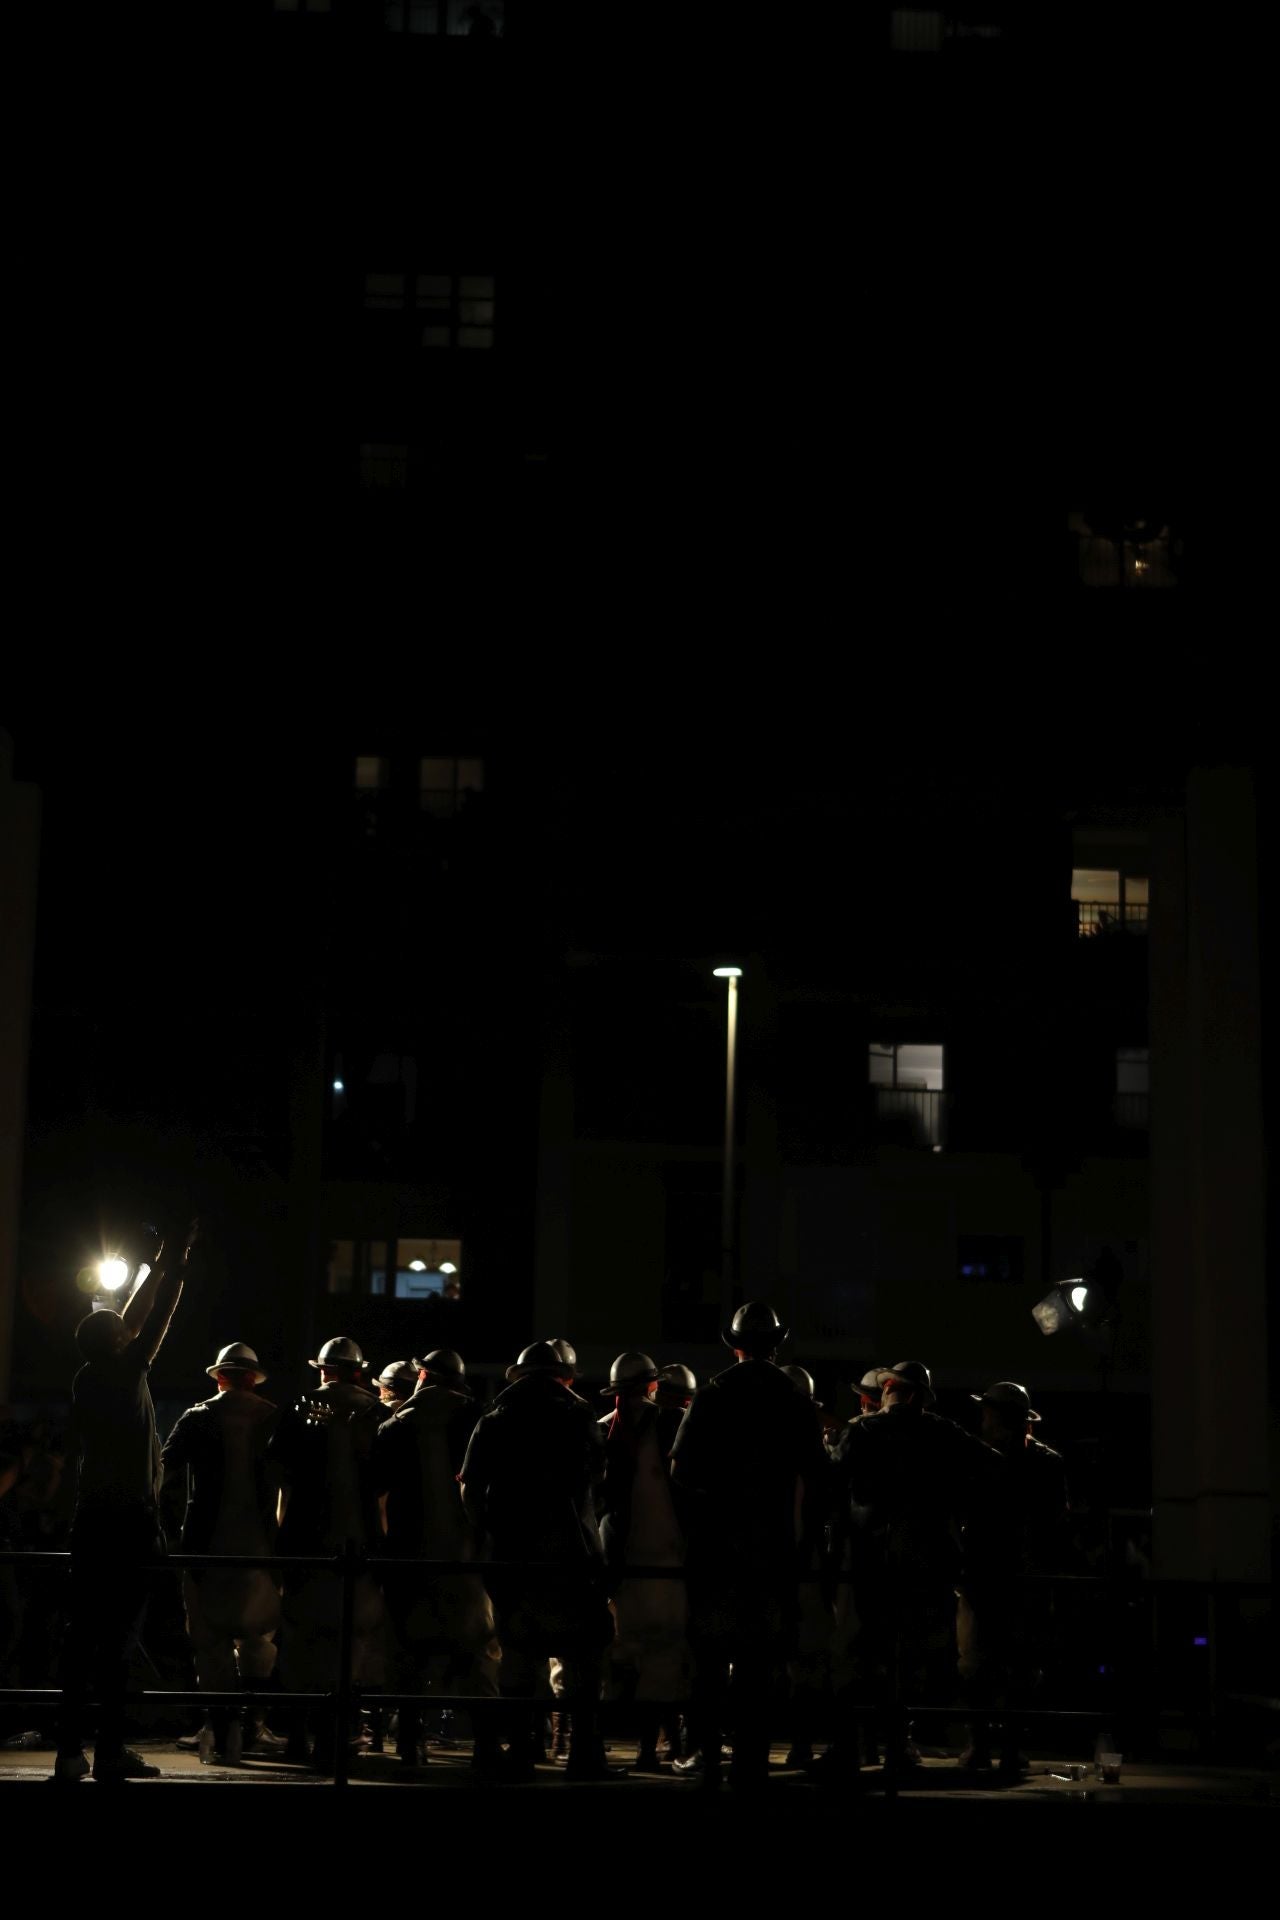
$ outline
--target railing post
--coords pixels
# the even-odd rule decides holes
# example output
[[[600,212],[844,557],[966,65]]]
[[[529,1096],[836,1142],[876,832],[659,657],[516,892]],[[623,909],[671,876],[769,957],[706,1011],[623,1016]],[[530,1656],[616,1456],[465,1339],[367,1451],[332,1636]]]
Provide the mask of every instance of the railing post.
[[[334,1707],[334,1787],[343,1788],[349,1786],[349,1747],[353,1700],[352,1673],[354,1630],[354,1590],[360,1558],[359,1552],[353,1543],[347,1541],[340,1557],[342,1585],[337,1684]]]

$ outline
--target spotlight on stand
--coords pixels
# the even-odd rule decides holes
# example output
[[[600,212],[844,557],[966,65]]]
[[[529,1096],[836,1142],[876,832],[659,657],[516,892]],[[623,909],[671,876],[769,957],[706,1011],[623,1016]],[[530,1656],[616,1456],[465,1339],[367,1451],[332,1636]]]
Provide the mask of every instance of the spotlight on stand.
[[[1116,1299],[1121,1275],[1120,1265],[1113,1254],[1105,1250],[1086,1275],[1066,1280],[1053,1288],[1030,1312],[1043,1334],[1049,1336],[1068,1328],[1087,1334],[1111,1324],[1117,1317]]]
[[[91,1310],[115,1306],[149,1277],[161,1243],[161,1236],[155,1225],[143,1222],[123,1246],[105,1256],[77,1278],[84,1291],[92,1291]]]

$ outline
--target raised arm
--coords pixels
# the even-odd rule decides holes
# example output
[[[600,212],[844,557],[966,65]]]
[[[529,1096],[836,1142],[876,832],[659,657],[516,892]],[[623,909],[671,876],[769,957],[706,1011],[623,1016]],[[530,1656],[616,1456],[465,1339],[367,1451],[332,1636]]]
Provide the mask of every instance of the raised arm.
[[[130,1341],[136,1341],[140,1359],[147,1366],[153,1361],[164,1339],[181,1294],[187,1261],[196,1238],[198,1223],[193,1221],[187,1233],[180,1258],[171,1265],[165,1261],[162,1247],[153,1270],[131,1296],[121,1315]]]

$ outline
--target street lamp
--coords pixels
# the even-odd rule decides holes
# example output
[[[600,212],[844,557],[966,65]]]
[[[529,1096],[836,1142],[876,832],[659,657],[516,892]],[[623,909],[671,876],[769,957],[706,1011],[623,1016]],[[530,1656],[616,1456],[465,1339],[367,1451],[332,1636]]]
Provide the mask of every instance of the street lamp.
[[[735,1180],[734,1145],[734,1119],[738,983],[744,972],[738,965],[713,968],[713,976],[727,981],[725,1108],[721,1240],[722,1262],[721,1283],[723,1324],[727,1327],[732,1319],[734,1308],[734,1202]]]

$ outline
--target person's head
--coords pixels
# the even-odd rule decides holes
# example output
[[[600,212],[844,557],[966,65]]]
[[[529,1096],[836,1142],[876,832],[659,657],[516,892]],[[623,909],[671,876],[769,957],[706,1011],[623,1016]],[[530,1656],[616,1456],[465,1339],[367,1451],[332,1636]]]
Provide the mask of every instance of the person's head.
[[[1010,1381],[999,1381],[990,1386],[983,1394],[971,1396],[980,1406],[980,1435],[988,1444],[999,1448],[1017,1444],[1028,1437],[1030,1425],[1039,1421],[1040,1416],[1031,1406],[1029,1393],[1021,1384]]]
[[[81,1320],[75,1329],[75,1341],[82,1358],[88,1363],[120,1353],[129,1342],[131,1335],[121,1315],[113,1309],[99,1309]]]
[[[576,1350],[571,1342],[562,1337],[551,1339],[547,1344],[553,1347],[563,1363],[562,1383],[568,1385],[576,1378],[578,1373]]]
[[[883,1407],[919,1412],[931,1405],[936,1397],[932,1388],[930,1369],[919,1361],[907,1361],[881,1371]]]
[[[415,1358],[411,1363],[416,1372],[417,1388],[443,1388],[470,1398],[472,1394],[466,1380],[466,1369],[462,1356],[453,1349],[436,1349],[421,1358]]]
[[[212,1365],[205,1369],[208,1376],[213,1379],[221,1392],[250,1392],[268,1378],[261,1368],[255,1351],[246,1344],[237,1342],[222,1347]]]
[[[885,1369],[876,1367],[865,1372],[857,1386],[859,1401],[859,1412],[864,1415],[878,1410],[882,1403],[883,1380]]]
[[[566,1361],[564,1353],[566,1342],[544,1340],[535,1342],[521,1351],[516,1362],[506,1370],[506,1379],[512,1383],[533,1376],[555,1380],[564,1387],[571,1386],[576,1368],[576,1355],[571,1363]]]
[[[617,1356],[611,1366],[609,1384],[601,1393],[601,1398],[614,1400],[621,1404],[651,1399],[656,1395],[658,1384],[658,1370],[655,1363],[648,1355],[638,1351],[627,1351]]]
[[[660,1369],[657,1384],[657,1399],[662,1406],[679,1410],[687,1409],[697,1389],[697,1377],[688,1366],[680,1363],[672,1363]]]
[[[723,1332],[722,1339],[734,1352],[739,1361],[752,1359],[771,1360],[784,1344],[788,1334],[774,1309],[767,1302],[753,1301],[746,1303],[737,1310],[728,1329]]]
[[[318,1355],[310,1360],[309,1364],[320,1372],[322,1383],[358,1384],[365,1367],[364,1356],[358,1344],[348,1337],[340,1336],[329,1340],[321,1347]]]
[[[414,1391],[418,1383],[418,1369],[408,1360],[390,1362],[377,1378],[376,1385],[379,1397],[384,1405],[394,1408],[404,1404]]]

